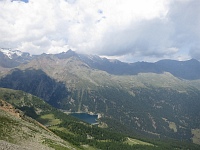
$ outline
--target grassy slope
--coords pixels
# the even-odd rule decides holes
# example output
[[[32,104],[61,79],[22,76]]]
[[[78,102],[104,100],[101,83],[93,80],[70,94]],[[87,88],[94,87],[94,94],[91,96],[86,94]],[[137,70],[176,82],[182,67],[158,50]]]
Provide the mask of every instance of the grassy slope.
[[[200,129],[193,129],[192,132],[193,136],[194,135],[192,139],[194,143],[199,144],[200,146]]]
[[[9,145],[9,143],[15,144],[16,149],[30,149],[34,150],[39,149],[51,149],[51,147],[55,148],[55,146],[59,147],[63,149],[72,149],[72,148],[69,143],[68,143],[64,141],[40,124],[34,120],[26,116],[19,110],[14,108],[13,106],[6,102],[0,99],[0,140],[7,141],[7,145]],[[0,144],[3,149],[5,145],[1,142],[0,143]]]

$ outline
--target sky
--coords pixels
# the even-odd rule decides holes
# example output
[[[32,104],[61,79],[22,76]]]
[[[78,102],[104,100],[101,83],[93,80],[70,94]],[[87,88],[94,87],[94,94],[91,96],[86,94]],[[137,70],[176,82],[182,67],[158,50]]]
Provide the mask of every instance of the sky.
[[[200,0],[0,0],[0,48],[11,48],[16,49],[33,54],[50,53],[57,53],[64,52],[70,49],[80,53],[91,54],[98,55],[127,62],[146,61],[153,62],[164,59],[187,60],[193,58],[200,60]]]

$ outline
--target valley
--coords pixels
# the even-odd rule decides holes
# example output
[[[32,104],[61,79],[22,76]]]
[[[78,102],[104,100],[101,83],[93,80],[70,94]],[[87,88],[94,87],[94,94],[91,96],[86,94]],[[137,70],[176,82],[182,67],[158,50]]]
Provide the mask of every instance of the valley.
[[[0,93],[0,97],[18,108],[30,117],[38,121],[64,140],[68,141],[78,149],[85,147],[97,147],[104,150],[107,145],[120,146],[129,149],[137,147],[135,143],[143,143],[138,146],[144,149],[148,147],[148,149],[163,149],[180,145],[184,148],[190,147],[199,148],[199,146],[191,143],[199,144],[200,114],[200,85],[199,74],[200,66],[198,61],[194,60],[182,62],[167,60],[154,63],[143,63],[128,64],[118,61],[113,61],[96,56],[90,57],[86,55],[78,54],[70,50],[70,51],[58,54],[46,54],[35,56],[27,60],[26,63],[22,62],[17,66],[9,68],[3,65],[1,70],[0,87],[4,88]],[[99,124],[95,126],[91,126],[57,110],[57,109],[64,110],[71,113],[79,112],[98,114],[102,117],[98,119]],[[180,65],[184,65],[183,70],[189,69],[186,76],[181,76],[182,73],[177,73],[175,67]],[[33,97],[24,93],[24,92],[32,94],[42,99],[35,101],[36,97],[30,102],[28,98]],[[11,95],[12,90],[9,92],[5,88],[9,89],[21,90]],[[190,66],[194,63],[196,70],[194,73]],[[105,137],[98,137],[101,132],[105,133]],[[172,65],[166,66],[166,61],[172,62]],[[123,143],[128,143],[127,148]],[[162,63],[165,67],[160,67]],[[77,131],[77,129],[82,131],[82,133]],[[124,69],[123,73],[119,71]],[[96,140],[100,140],[95,144]],[[120,141],[119,145],[116,141]]]

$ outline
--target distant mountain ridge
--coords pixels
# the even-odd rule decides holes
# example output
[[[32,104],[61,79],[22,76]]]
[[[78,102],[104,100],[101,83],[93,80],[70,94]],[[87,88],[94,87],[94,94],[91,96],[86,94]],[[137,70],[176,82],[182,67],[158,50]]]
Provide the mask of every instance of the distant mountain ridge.
[[[157,62],[153,63],[147,62],[125,63],[124,62],[116,61],[113,62],[108,59],[101,59],[95,58],[95,60],[88,60],[88,59],[84,57],[80,58],[91,67],[96,69],[103,70],[111,74],[118,75],[136,75],[140,73],[155,73],[160,74],[165,72],[169,72],[170,73],[176,77],[184,79],[191,80],[200,79],[200,62],[194,59],[189,60],[185,61],[167,60],[161,60]]]
[[[59,59],[67,59],[71,57],[75,57],[86,64],[91,68],[100,70],[105,71],[110,74],[117,75],[136,75],[140,73],[155,73],[160,74],[165,72],[169,72],[170,73],[176,77],[189,80],[193,80],[200,79],[200,62],[197,60],[193,59],[185,61],[170,60],[170,59],[161,60],[157,62],[153,63],[149,62],[142,62],[128,63],[122,62],[118,60],[111,60],[106,58],[102,58],[96,55],[93,55],[79,54],[74,51],[70,50],[57,54],[44,54],[31,56],[29,53],[20,52],[19,50],[4,49],[0,49],[0,66],[5,68],[9,68],[16,67],[22,64],[30,62],[33,59],[37,58],[41,56],[53,56],[58,58]]]
[[[78,58],[92,68],[105,71],[110,74],[119,75],[136,75],[140,73],[155,73],[159,74],[161,73],[168,72],[175,76],[176,77],[184,79],[191,80],[200,79],[200,63],[198,60],[194,59],[189,60],[185,61],[170,60],[170,59],[161,60],[157,62],[153,63],[149,62],[142,62],[128,63],[122,62],[118,60],[111,60],[106,58],[102,58],[96,55],[92,55],[78,54],[75,52],[71,50],[69,50],[69,51],[54,55],[60,59],[66,59],[72,57],[76,57]]]

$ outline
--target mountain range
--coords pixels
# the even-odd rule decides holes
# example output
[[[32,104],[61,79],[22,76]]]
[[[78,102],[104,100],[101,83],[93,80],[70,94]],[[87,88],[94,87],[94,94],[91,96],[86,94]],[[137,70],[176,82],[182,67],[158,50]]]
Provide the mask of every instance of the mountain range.
[[[125,134],[131,136],[141,136],[159,139],[175,139],[183,141],[193,142],[199,144],[200,134],[200,108],[200,62],[194,59],[186,61],[167,60],[163,60],[153,63],[146,62],[126,63],[116,60],[112,60],[93,55],[79,54],[71,50],[57,54],[44,54],[31,56],[30,54],[17,51],[3,49],[0,53],[0,70],[0,87],[25,91],[41,98],[52,106],[70,112],[82,112],[100,114],[101,117],[99,121],[103,124],[111,131]]]
[[[105,71],[110,74],[117,75],[136,75],[140,73],[150,73],[148,72],[160,74],[165,72],[169,72],[170,73],[176,77],[184,79],[191,80],[200,79],[200,62],[197,60],[193,59],[185,61],[167,60],[161,60],[157,62],[153,63],[147,62],[125,63],[118,60],[111,60],[106,58],[102,58],[96,55],[77,54],[77,53],[71,50],[66,51],[68,52],[64,52],[57,54],[53,55],[59,59],[67,59],[71,57],[75,57],[77,58],[92,68]],[[10,68],[19,66],[21,64],[27,63],[31,61],[33,59],[42,56],[40,55],[35,55],[31,56],[30,54],[26,52],[22,52],[18,50],[4,49],[0,49],[0,66],[6,68]],[[44,55],[49,56],[53,54],[41,54]]]

